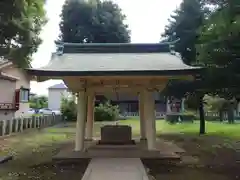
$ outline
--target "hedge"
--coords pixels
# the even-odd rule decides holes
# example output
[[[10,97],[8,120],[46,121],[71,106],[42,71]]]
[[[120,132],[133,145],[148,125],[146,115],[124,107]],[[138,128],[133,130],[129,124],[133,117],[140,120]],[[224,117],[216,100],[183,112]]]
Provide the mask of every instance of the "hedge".
[[[99,104],[99,106],[95,107],[95,111],[94,118],[95,116],[95,121],[116,121],[119,115],[119,110],[118,106],[114,106],[112,105],[108,102],[104,104]]]
[[[118,106],[114,106],[112,105],[108,102],[107,102],[103,104],[100,104],[94,108],[94,115],[95,121],[116,121],[119,115],[119,110]],[[70,121],[76,121],[77,117],[77,110],[76,105],[73,99],[68,99],[64,98],[66,99],[62,99],[61,111],[63,116],[65,120]]]
[[[172,114],[167,114],[165,120],[170,123],[173,124],[183,122],[189,122],[193,123],[193,122],[196,118],[194,114],[187,113],[189,114],[183,113],[170,113]]]

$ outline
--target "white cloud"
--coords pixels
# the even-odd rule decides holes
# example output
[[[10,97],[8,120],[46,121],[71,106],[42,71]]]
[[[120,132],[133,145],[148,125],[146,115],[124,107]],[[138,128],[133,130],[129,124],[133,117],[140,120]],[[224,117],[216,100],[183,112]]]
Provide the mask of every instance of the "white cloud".
[[[127,17],[126,22],[128,24],[131,31],[131,36],[132,42],[137,43],[159,42],[161,34],[164,30],[164,26],[167,24],[167,20],[172,11],[180,4],[182,0],[124,0],[113,0],[113,2],[117,3],[121,8],[123,12]],[[48,0],[46,6],[47,15],[49,20],[47,24],[43,29],[41,36],[43,40],[43,44],[39,48],[38,52],[34,56],[34,60],[32,66],[37,68],[46,65],[49,61],[51,56],[51,52],[55,50],[54,40],[56,40],[59,34],[59,26],[60,18],[59,16],[61,12],[62,6],[65,0]],[[46,82],[41,83],[31,82],[31,88],[32,92],[39,94],[47,94],[47,87],[60,82],[51,80]]]

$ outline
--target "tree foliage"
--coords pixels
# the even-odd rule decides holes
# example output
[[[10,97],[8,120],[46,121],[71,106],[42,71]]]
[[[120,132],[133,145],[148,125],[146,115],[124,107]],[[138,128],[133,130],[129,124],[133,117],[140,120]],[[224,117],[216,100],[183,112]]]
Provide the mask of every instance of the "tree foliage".
[[[206,11],[204,7],[199,0],[183,0],[183,1],[180,5],[180,7],[176,9],[169,20],[169,24],[165,27],[165,31],[162,36],[166,38],[168,42],[169,41],[173,41],[178,40],[178,41],[175,45],[175,51],[180,53],[181,56],[183,60],[186,64],[190,64],[195,62],[196,56],[196,50],[195,45],[197,41],[199,34],[199,28],[203,23]]]
[[[39,37],[40,32],[42,27],[46,22],[45,13],[43,6],[44,6],[45,0],[2,0],[0,3],[0,54],[1,58],[4,58],[9,60],[20,67],[30,67],[31,58],[32,54],[36,52],[39,45],[40,45],[41,41]]]
[[[223,0],[202,0],[198,1],[184,0],[176,11],[165,31],[164,35],[169,39],[175,38],[180,40],[176,44],[176,51],[180,52],[184,61],[187,62],[194,62],[193,60],[197,59],[197,64],[205,66],[208,70],[207,73],[203,74],[204,79],[200,81],[201,85],[195,86],[195,88],[200,88],[201,90],[214,95],[218,95],[227,99],[237,98],[239,93],[238,86],[240,83],[238,68],[240,64],[239,61],[240,56],[239,51],[240,44],[239,39],[240,35],[239,33],[240,25],[239,21],[240,1],[236,0],[231,1]],[[183,49],[187,49],[190,51],[179,51],[178,46]],[[188,82],[188,88],[185,87],[185,90],[189,88],[193,91],[191,86]],[[195,33],[196,36],[190,36]],[[187,45],[191,45],[192,49]],[[200,21],[197,21],[198,17]]]
[[[62,20],[60,24],[61,35],[60,36],[60,40],[64,42],[79,43],[116,43],[129,42],[130,40],[129,31],[127,25],[124,24],[125,17],[122,13],[118,5],[113,3],[112,1],[107,1],[93,0],[91,1],[68,1],[64,4],[61,16]]]
[[[48,98],[45,96],[33,96],[35,97],[31,97],[30,100],[30,108],[39,109],[43,108],[47,108],[48,106]]]
[[[192,1],[184,0],[177,12],[181,9],[181,13],[176,13],[176,17],[174,17],[174,21],[166,28],[165,35],[171,34],[167,38],[176,37],[180,39],[176,45],[176,51],[180,52],[184,61],[189,64],[188,62],[194,62],[205,67],[207,71],[202,75],[202,79],[194,82],[184,82],[180,81],[172,83],[168,86],[168,91],[169,91],[177,96],[189,94],[196,94],[198,98],[206,94],[217,96],[225,99],[222,103],[223,106],[228,105],[228,115],[232,118],[235,98],[239,102],[239,87],[240,81],[238,68],[240,64],[239,60],[240,56],[239,50],[240,44],[239,40],[240,18],[239,14],[240,10],[240,1],[235,0],[231,1],[223,0],[204,0],[198,1],[198,6],[196,1]],[[186,27],[190,26],[190,19],[195,19],[197,10],[193,7],[198,7],[201,16],[201,23],[198,23],[198,27],[191,29],[189,36],[179,33],[179,27],[183,32],[187,32],[187,28],[181,24],[183,23]],[[188,47],[188,43],[184,44],[183,42],[188,42],[187,38],[191,39],[193,51]],[[185,56],[183,51],[179,51],[178,47],[179,45],[183,49],[189,49],[186,52],[188,56]],[[192,33],[195,32],[196,36],[195,38],[190,38]],[[195,6],[190,6],[190,4],[196,2]],[[193,22],[191,27],[194,27]],[[183,7],[190,7],[184,9]]]
[[[214,0],[216,1],[205,0],[205,3],[212,5],[214,8],[209,17],[205,22],[201,29],[201,32],[197,46],[198,55],[197,58],[198,62],[205,66],[210,67],[212,73],[211,76],[212,80],[216,82],[216,84],[220,84],[222,88],[218,90],[217,95],[224,98],[228,100],[239,99],[239,89],[240,77],[239,79],[240,54],[239,50],[240,46],[240,35],[239,31],[240,27],[240,1],[236,0],[229,1],[223,0]]]
[[[61,112],[64,118],[65,118],[69,121],[76,121],[77,117],[77,107],[73,97],[71,98],[62,98],[61,105]]]
[[[119,115],[119,107],[113,105],[108,102],[107,102],[103,104],[99,104],[99,106],[95,107],[95,121],[116,121]]]
[[[234,1],[220,1],[216,4],[216,8],[211,14],[204,25],[201,30],[201,34],[199,40],[198,51],[199,57],[198,55],[198,60],[203,63],[209,65],[216,67],[227,67],[234,70],[239,71],[236,65],[239,66],[240,64],[239,60],[240,56],[239,47],[240,49],[240,41],[239,43],[240,35],[239,31],[240,27],[240,1],[232,0]]]

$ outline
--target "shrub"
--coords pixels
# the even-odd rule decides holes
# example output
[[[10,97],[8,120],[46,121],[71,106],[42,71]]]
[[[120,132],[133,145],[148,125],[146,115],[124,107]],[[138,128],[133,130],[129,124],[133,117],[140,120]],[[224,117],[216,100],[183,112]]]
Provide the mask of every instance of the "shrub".
[[[170,113],[172,114],[167,114],[166,117],[166,121],[172,124],[183,122],[190,122],[192,123],[196,118],[194,114],[192,113]]]
[[[99,104],[99,106],[95,107],[95,121],[113,121],[117,120],[117,118],[119,115],[119,110],[118,106],[114,106],[112,105],[108,102],[107,102],[103,104]]]
[[[114,106],[112,105],[108,102],[107,102],[103,104],[98,105],[100,106],[95,107],[95,109],[94,113],[95,121],[115,121],[117,118],[119,114],[119,111],[118,106]],[[61,111],[64,118],[66,118],[67,121],[76,121],[77,117],[77,109],[76,104],[73,99],[62,98]]]
[[[77,112],[76,103],[75,103],[73,98],[69,99],[70,98],[63,98],[61,104],[61,112],[64,118],[66,118],[67,121],[76,121],[77,117]]]

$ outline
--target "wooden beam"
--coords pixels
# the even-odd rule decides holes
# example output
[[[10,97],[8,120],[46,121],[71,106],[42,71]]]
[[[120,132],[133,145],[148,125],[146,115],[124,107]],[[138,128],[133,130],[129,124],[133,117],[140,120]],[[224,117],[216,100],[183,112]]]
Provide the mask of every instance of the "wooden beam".
[[[100,79],[96,77],[94,77],[98,79],[82,79],[78,77],[64,77],[64,82],[68,87],[72,91],[76,92],[85,88],[87,89],[91,89],[95,91],[101,91],[99,92],[106,91],[119,91],[117,92],[124,91],[134,91],[139,92],[139,90],[144,89],[150,89],[158,91],[161,91],[166,85],[168,81],[168,79],[145,78],[142,79],[133,77],[116,79],[117,78],[107,79]]]

